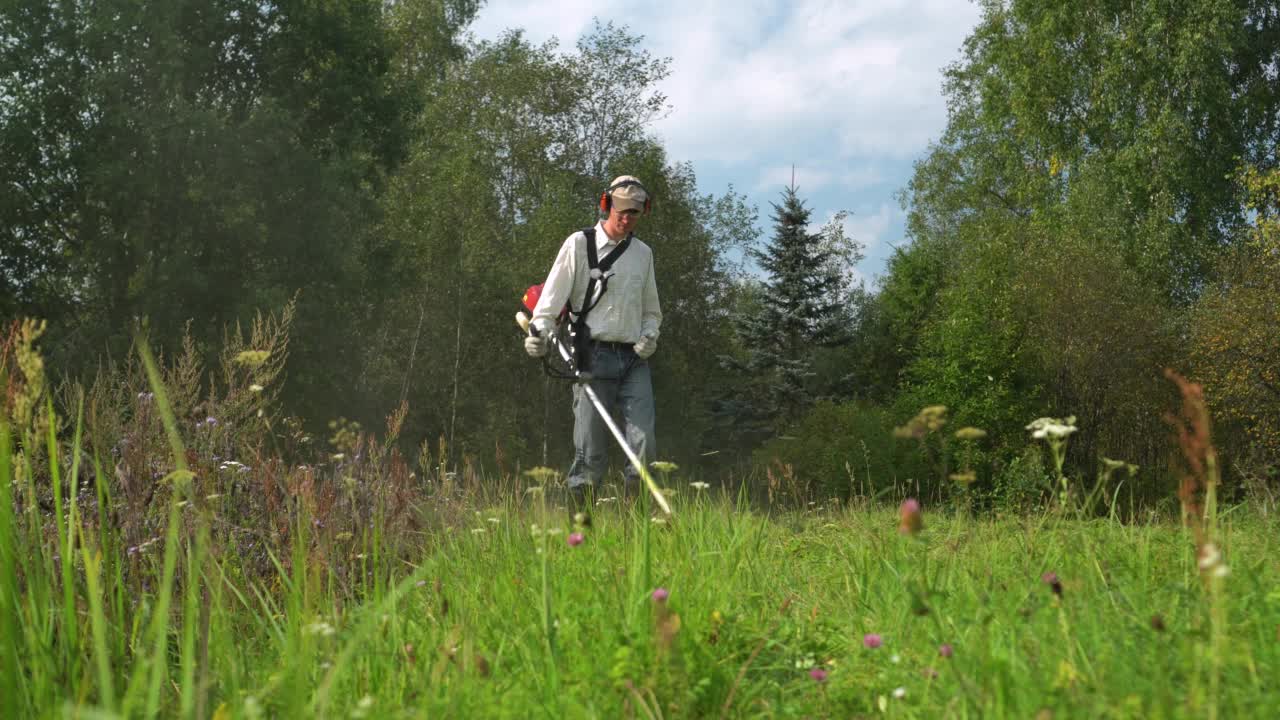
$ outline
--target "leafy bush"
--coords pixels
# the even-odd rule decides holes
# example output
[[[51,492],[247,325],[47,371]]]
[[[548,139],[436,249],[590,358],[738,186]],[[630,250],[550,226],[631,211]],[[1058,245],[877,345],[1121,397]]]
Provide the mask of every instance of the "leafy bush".
[[[1046,468],[1046,463],[1040,445],[1028,445],[1023,452],[993,474],[992,504],[999,509],[1013,511],[1024,511],[1041,504],[1046,498],[1052,486],[1052,478]]]
[[[870,496],[901,483],[913,480],[924,481],[933,474],[914,445],[892,442],[893,419],[887,410],[877,405],[861,402],[837,403],[820,402],[798,423],[790,428],[786,434],[770,440],[754,453],[753,460],[758,465],[788,466],[811,496],[828,497]]]
[[[1266,174],[1247,172],[1244,180],[1254,195],[1250,207],[1257,212],[1256,224],[1247,240],[1227,253],[1220,264],[1218,280],[1207,288],[1191,312],[1191,360],[1194,377],[1202,381],[1218,427],[1226,429],[1224,447],[1239,463],[1234,474],[1243,480],[1246,476],[1266,477],[1268,468],[1280,465],[1280,365],[1275,361],[1280,352],[1280,305],[1275,302],[1280,289],[1280,170]]]

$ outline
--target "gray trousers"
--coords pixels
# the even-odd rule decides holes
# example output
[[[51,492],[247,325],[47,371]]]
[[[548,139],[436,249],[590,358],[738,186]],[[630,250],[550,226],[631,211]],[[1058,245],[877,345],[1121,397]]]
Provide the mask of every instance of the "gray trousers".
[[[596,378],[589,383],[607,410],[613,415],[621,414],[622,422],[618,425],[623,431],[628,444],[640,460],[646,464],[656,457],[655,424],[655,410],[650,371],[647,361],[637,357],[630,345],[599,344],[592,348],[592,375]],[[575,456],[568,473],[567,482],[570,488],[598,487],[607,467],[609,450],[616,442],[581,385],[575,384],[573,394]],[[623,471],[628,485],[636,482],[640,478],[628,461]]]

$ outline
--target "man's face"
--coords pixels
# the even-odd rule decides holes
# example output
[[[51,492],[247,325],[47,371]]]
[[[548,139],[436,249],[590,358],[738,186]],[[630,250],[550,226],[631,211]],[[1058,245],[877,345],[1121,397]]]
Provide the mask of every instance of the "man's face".
[[[620,209],[614,205],[605,223],[605,230],[612,237],[623,237],[629,233],[634,232],[640,221],[641,217],[640,211],[636,209]]]

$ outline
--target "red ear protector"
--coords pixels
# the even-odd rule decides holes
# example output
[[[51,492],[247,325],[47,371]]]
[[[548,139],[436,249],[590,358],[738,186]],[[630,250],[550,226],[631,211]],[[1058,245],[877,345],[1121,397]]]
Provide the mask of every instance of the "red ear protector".
[[[636,186],[645,192],[646,198],[643,205],[642,214],[648,214],[652,208],[652,197],[642,183],[634,180],[624,180],[611,186],[601,195],[599,203],[599,208],[602,213],[607,214],[610,212],[612,205],[612,199],[611,195],[613,191],[619,188],[627,186]]]

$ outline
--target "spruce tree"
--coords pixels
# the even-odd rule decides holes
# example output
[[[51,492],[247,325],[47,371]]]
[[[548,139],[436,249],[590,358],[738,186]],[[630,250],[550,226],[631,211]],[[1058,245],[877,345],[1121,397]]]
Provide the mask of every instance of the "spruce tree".
[[[773,235],[765,247],[748,251],[767,274],[755,297],[735,319],[735,331],[742,354],[720,358],[722,366],[743,378],[717,403],[716,414],[733,428],[735,434],[748,440],[762,440],[781,426],[800,418],[815,400],[813,357],[818,348],[837,346],[848,341],[848,314],[842,297],[849,284],[840,272],[842,263],[832,261],[831,239],[827,234],[810,232],[811,213],[792,184],[782,192],[782,202],[772,204]],[[856,245],[838,259],[857,261]]]

